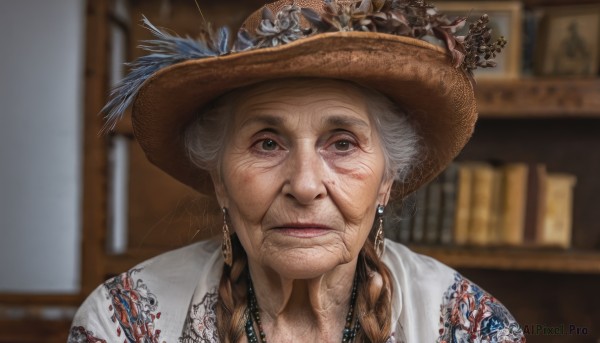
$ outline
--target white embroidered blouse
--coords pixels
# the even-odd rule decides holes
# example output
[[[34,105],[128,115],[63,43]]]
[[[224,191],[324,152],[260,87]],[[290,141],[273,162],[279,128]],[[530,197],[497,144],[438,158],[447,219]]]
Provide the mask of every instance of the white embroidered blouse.
[[[218,299],[217,290],[223,264],[219,241],[211,240],[198,243],[157,256],[122,274],[107,281],[96,289],[82,305],[75,316],[67,343],[115,342],[176,343],[219,342],[216,326],[215,305]],[[407,342],[412,343],[437,342],[441,343],[460,342],[487,342],[492,343],[525,342],[522,330],[504,306],[493,297],[452,269],[433,259],[413,252],[403,245],[387,240],[383,261],[392,272],[394,287],[392,306],[393,320],[393,333],[387,342]]]

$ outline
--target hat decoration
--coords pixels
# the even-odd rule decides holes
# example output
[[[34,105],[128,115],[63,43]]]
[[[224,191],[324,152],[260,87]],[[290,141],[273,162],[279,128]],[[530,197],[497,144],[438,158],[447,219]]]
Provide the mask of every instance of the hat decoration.
[[[310,8],[303,8],[297,5],[296,1],[290,0],[290,4],[286,5],[275,14],[267,5],[262,9],[260,22],[255,31],[251,32],[244,27],[239,30],[235,42],[231,43],[229,31],[225,26],[214,31],[209,24],[205,22],[197,38],[185,37],[170,34],[154,26],[145,16],[142,20],[143,24],[156,38],[145,42],[139,47],[151,53],[128,64],[130,72],[111,92],[109,101],[102,111],[106,116],[104,131],[111,130],[122,117],[126,110],[132,103],[145,81],[162,69],[185,61],[234,54],[257,49],[275,47],[322,33],[348,31],[381,33],[414,38],[421,40],[441,42],[451,55],[453,67],[461,69],[473,83],[473,71],[478,68],[495,67],[494,57],[507,45],[503,36],[492,42],[491,29],[486,25],[490,22],[486,14],[470,25],[468,33],[464,36],[459,36],[455,33],[466,24],[466,18],[458,18],[451,20],[423,0],[323,0],[323,10],[320,14]]]

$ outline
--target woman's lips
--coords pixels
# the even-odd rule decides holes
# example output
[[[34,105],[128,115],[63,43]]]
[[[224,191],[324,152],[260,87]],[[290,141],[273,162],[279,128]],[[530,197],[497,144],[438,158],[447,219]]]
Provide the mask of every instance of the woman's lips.
[[[304,224],[300,225],[296,224],[286,224],[274,228],[277,232],[285,235],[300,238],[311,238],[321,236],[329,233],[332,229],[326,226],[311,224]]]

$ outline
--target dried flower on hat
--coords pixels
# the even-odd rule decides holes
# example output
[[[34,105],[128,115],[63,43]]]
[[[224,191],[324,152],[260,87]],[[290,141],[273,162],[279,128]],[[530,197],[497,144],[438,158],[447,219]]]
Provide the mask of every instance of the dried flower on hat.
[[[255,47],[259,48],[266,47],[272,47],[292,42],[305,36],[300,27],[300,8],[292,5],[288,5],[275,16],[271,10],[267,7],[263,7],[263,18],[256,32],[260,39],[255,43]]]
[[[497,66],[493,60],[499,52],[500,53],[507,43],[503,36],[495,41],[491,42],[491,29],[487,27],[489,20],[488,16],[484,14],[479,20],[471,24],[468,35],[464,39],[464,48],[466,52],[466,56],[462,67],[468,70],[474,70],[479,67],[484,68]]]
[[[450,19],[423,0],[323,0],[323,7],[320,12],[314,8],[302,8],[295,4],[295,0],[290,0],[290,4],[286,5],[276,14],[266,5],[261,12],[262,19],[253,33],[244,28],[238,31],[236,41],[230,50],[229,33],[225,27],[214,31],[207,23],[202,29],[198,38],[182,37],[171,35],[153,25],[144,17],[143,23],[157,39],[146,41],[139,47],[151,53],[129,64],[132,72],[111,92],[111,98],[102,112],[106,113],[107,122],[105,129],[112,129],[132,102],[144,82],[160,69],[183,61],[239,53],[250,50],[285,45],[303,38],[310,37],[321,33],[351,31],[381,33],[427,40],[434,38],[441,40],[451,55],[454,67],[461,68],[473,83],[473,70],[495,66],[494,58],[507,45],[504,37],[492,42],[491,30],[487,25],[490,19],[485,15],[471,25],[467,36],[457,36],[456,32],[466,24],[466,18]],[[307,27],[302,27],[303,22],[308,23]]]

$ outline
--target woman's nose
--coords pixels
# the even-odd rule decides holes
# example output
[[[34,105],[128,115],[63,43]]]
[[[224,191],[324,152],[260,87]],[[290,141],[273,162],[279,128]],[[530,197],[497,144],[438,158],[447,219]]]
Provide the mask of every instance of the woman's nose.
[[[303,147],[294,151],[288,160],[287,173],[287,179],[284,185],[283,190],[286,196],[295,199],[299,204],[307,205],[314,201],[322,198],[326,196],[327,192],[324,181],[324,167],[322,159],[314,147]]]

